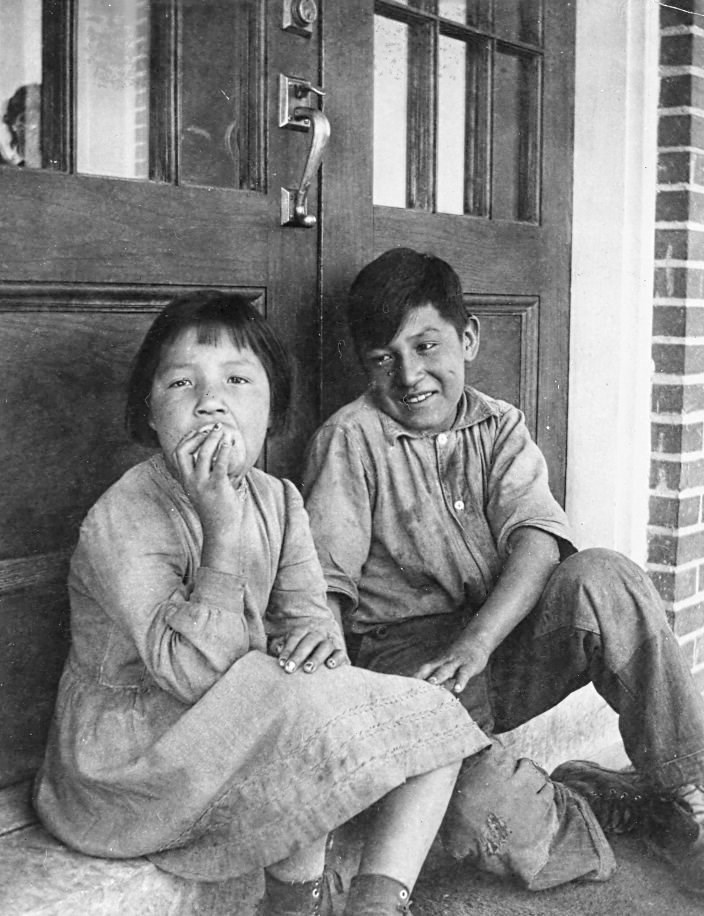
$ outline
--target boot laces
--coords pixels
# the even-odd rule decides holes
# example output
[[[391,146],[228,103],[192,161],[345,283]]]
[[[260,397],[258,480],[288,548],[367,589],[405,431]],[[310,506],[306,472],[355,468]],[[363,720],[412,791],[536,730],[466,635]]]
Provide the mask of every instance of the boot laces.
[[[593,809],[602,828],[606,833],[621,834],[629,833],[636,829],[643,821],[643,808],[645,800],[642,794],[612,789],[606,794],[593,794],[588,796],[589,803]]]
[[[678,802],[688,809],[694,819],[700,826],[704,827],[704,787],[700,785],[694,785],[688,784],[678,788],[675,792],[675,796]]]

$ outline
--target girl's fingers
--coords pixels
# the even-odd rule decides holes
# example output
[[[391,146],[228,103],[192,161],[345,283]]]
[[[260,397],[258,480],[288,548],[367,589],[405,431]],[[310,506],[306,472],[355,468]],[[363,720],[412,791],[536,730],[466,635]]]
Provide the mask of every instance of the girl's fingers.
[[[317,633],[307,633],[300,637],[296,636],[290,637],[279,656],[279,663],[287,673],[292,673],[302,667],[304,671],[311,673],[329,656],[333,648],[333,644],[328,638]]]
[[[194,459],[207,435],[213,430],[213,423],[192,431],[183,436],[176,446],[173,452],[173,458],[182,475],[190,476],[194,467]]]
[[[214,457],[223,438],[224,432],[221,424],[217,423],[208,431],[199,447],[195,460],[194,465],[196,472],[201,475],[207,475],[210,473]]]
[[[229,436],[223,436],[218,445],[212,464],[212,469],[213,475],[217,478],[223,478],[227,476],[228,469],[232,447],[232,443]]]
[[[308,657],[302,664],[302,670],[306,673],[313,673],[320,666],[328,663],[334,653],[334,647],[332,641],[328,638],[324,638],[315,648]]]
[[[328,657],[325,661],[325,666],[331,669],[352,664],[346,652],[341,649],[335,649]]]

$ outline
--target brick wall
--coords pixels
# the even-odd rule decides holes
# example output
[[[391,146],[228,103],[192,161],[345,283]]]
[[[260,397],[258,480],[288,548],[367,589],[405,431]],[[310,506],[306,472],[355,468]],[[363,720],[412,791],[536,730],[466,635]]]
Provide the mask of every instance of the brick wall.
[[[704,0],[673,0],[661,3],[660,88],[658,143],[658,184],[656,206],[653,350],[654,376],[652,394],[650,509],[648,569],[665,603],[670,619],[700,686],[704,691]]]

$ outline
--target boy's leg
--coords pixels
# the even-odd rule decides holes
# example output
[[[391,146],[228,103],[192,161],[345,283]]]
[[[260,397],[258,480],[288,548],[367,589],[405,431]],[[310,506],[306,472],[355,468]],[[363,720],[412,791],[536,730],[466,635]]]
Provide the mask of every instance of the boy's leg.
[[[576,760],[555,770],[556,779],[590,800],[603,826],[611,825],[614,801],[618,822],[624,817],[642,825],[649,846],[672,865],[684,888],[704,895],[704,706],[651,582],[641,570],[623,556],[605,550],[590,550],[566,560],[553,574],[538,606],[492,658],[491,686],[497,730],[512,728],[548,707],[582,683],[590,681],[618,713],[623,744],[638,773],[631,777]]]
[[[496,652],[491,662],[489,694],[497,732],[507,731],[549,709],[574,690],[591,681],[619,715],[619,724],[625,748],[637,770],[657,789],[673,789],[686,783],[704,784],[704,714],[701,701],[653,587],[642,570],[622,555],[606,550],[586,550],[564,561],[553,574],[537,607]],[[498,744],[465,763],[445,822],[445,843],[456,856],[470,855],[486,871],[516,873],[528,887],[538,889],[586,875],[603,878],[614,865],[606,841],[592,814],[576,793],[563,794],[565,787],[551,781],[545,773],[529,761],[517,759]],[[461,622],[414,620],[396,627],[383,627],[362,642],[359,664],[392,673],[410,674],[441,645],[446,645]],[[490,724],[481,683],[474,682],[461,698],[471,713],[488,730]]]
[[[469,858],[474,866],[491,873],[518,877],[529,888],[539,890],[582,877],[600,880],[608,878],[615,866],[611,849],[588,804],[568,788],[551,781],[545,772],[527,759],[518,759],[497,740],[492,747],[465,761],[442,830],[443,839],[449,852],[458,857]],[[463,621],[445,617],[409,620],[399,625],[378,627],[350,649],[356,664],[381,672],[409,675],[455,637],[463,626]],[[487,731],[492,730],[486,679],[479,678],[471,683],[460,698],[478,723]]]
[[[591,681],[619,716],[619,727],[626,751],[635,768],[654,788],[667,790],[687,783],[704,783],[704,707],[676,640],[668,624],[658,596],[647,575],[626,557],[609,550],[594,549],[576,554],[564,561],[552,576],[537,607],[495,652],[491,664],[490,691],[497,732],[510,730],[556,704],[575,689]]]

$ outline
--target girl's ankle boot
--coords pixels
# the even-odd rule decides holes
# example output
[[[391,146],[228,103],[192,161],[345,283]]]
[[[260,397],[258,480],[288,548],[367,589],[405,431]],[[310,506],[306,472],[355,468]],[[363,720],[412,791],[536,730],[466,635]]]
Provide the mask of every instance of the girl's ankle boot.
[[[387,876],[374,874],[363,874],[352,878],[349,894],[343,916],[397,916],[402,913],[411,916],[409,892],[405,885]]]
[[[257,910],[257,916],[333,916],[332,900],[329,885],[324,875],[315,880],[307,882],[282,882],[265,871],[265,892]]]

